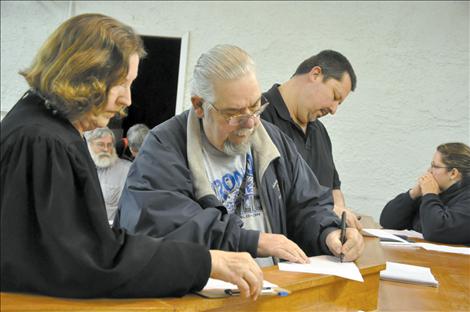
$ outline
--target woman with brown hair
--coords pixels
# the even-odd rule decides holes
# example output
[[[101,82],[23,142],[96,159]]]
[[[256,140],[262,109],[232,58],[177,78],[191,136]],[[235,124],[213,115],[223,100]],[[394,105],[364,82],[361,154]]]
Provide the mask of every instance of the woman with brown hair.
[[[1,291],[26,292],[67,297],[136,297],[177,296],[203,288],[210,276],[237,284],[243,295],[256,298],[261,290],[262,272],[248,253],[233,253],[209,250],[201,245],[157,239],[145,236],[129,235],[123,231],[110,228],[96,170],[83,136],[84,131],[106,126],[112,117],[123,112],[131,103],[131,84],[137,75],[139,60],[145,53],[141,39],[131,28],[107,16],[96,14],[83,14],[67,20],[50,36],[38,53],[31,67],[21,73],[31,87],[2,121],[1,128],[0,177],[1,195]]]
[[[386,205],[381,214],[380,223],[384,228],[397,229],[412,229],[422,233],[426,240],[445,243],[462,244],[470,244],[470,147],[462,143],[449,143],[439,145],[435,153],[428,172],[419,178],[417,184],[407,192],[400,194]]]

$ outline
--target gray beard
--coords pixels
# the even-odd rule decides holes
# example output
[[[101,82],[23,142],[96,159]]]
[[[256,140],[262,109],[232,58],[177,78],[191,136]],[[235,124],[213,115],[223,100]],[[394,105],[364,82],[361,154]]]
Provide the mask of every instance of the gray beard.
[[[116,153],[110,153],[112,154],[106,153],[102,153],[96,154],[92,152],[91,151],[91,156],[95,164],[98,168],[106,168],[110,167],[115,164],[118,159]]]
[[[224,141],[223,151],[225,154],[230,156],[243,155],[247,153],[250,150],[251,146],[251,136],[253,133],[255,129],[254,128],[250,129],[245,128],[237,131],[235,134],[241,133],[245,134],[247,132],[251,132],[249,139],[247,141],[237,145],[232,142],[228,140]]]

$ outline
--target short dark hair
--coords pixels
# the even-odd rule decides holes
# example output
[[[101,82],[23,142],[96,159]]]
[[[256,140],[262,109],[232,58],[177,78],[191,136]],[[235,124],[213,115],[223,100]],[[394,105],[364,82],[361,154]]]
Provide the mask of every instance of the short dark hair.
[[[333,78],[340,81],[344,74],[344,73],[348,73],[350,77],[351,81],[351,91],[355,90],[357,82],[356,76],[351,64],[350,63],[347,58],[340,53],[332,50],[324,50],[317,54],[310,57],[302,62],[298,67],[295,72],[293,76],[309,73],[313,67],[317,66],[321,68],[323,76],[324,76],[323,81]]]

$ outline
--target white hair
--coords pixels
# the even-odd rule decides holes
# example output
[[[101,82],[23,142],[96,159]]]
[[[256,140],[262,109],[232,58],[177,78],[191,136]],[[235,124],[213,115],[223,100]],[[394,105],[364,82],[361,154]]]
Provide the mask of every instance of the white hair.
[[[139,150],[145,138],[149,131],[149,128],[144,124],[136,124],[129,128],[127,132],[127,137],[130,150],[131,148],[136,154]]]
[[[89,131],[86,131],[84,134],[85,137],[88,142],[91,142],[95,140],[109,135],[109,137],[110,135],[114,144],[115,142],[115,136],[112,130],[111,130],[107,127],[103,127],[105,128],[97,128],[93,130]]]
[[[247,52],[236,46],[224,44],[216,46],[200,56],[193,71],[191,90],[191,96],[198,96],[212,103],[216,100],[214,95],[213,84],[216,81],[224,81],[235,80],[244,76],[251,72],[255,73],[255,66],[254,62]]]

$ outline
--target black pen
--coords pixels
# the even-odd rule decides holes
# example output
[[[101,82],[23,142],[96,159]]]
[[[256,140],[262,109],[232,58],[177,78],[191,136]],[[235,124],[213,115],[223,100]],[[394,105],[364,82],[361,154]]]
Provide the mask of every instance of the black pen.
[[[340,240],[342,245],[344,245],[346,240],[346,213],[347,212],[343,211],[341,217],[341,227]],[[343,255],[342,251],[339,257],[340,258],[340,262],[343,262],[344,253]]]
[[[235,295],[239,295],[240,293],[241,292],[237,289],[225,289],[224,291],[226,295],[231,295],[229,296]],[[272,290],[272,287],[263,287],[262,290]]]

